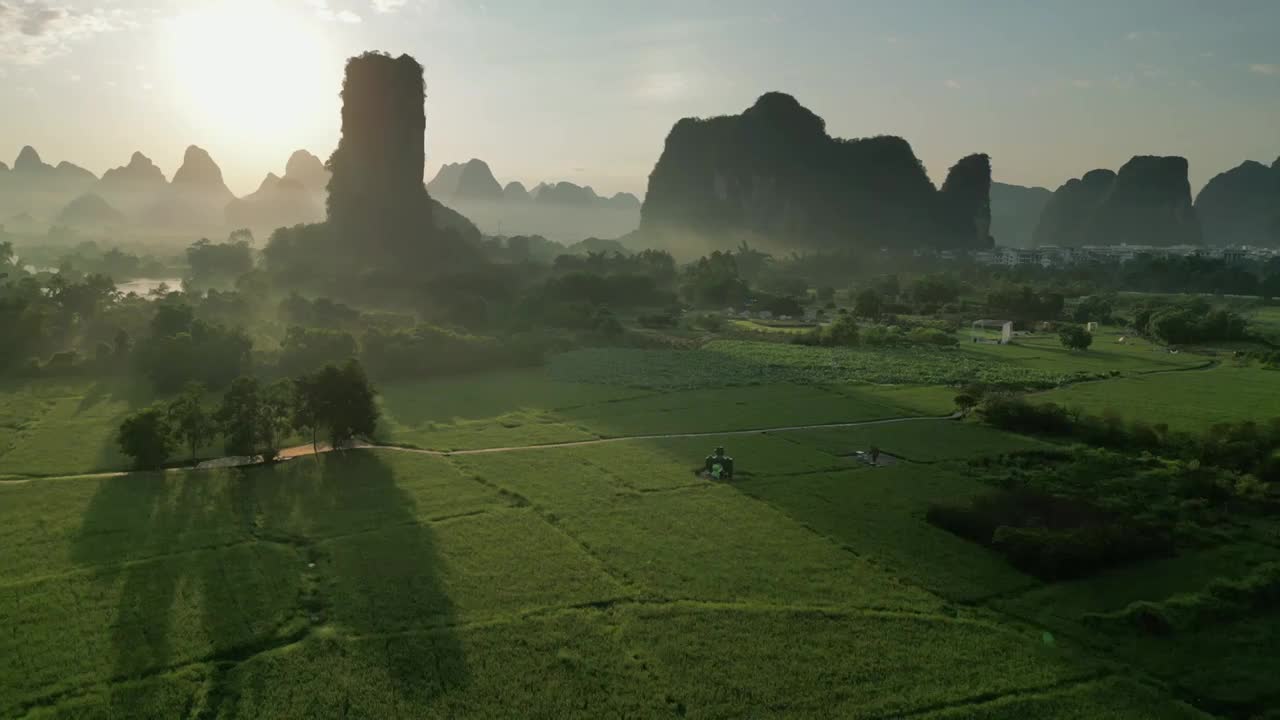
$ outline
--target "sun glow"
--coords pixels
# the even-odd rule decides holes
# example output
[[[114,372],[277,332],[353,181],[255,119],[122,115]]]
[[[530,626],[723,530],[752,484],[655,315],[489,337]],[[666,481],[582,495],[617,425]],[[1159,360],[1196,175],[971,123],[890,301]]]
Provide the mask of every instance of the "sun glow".
[[[268,0],[224,0],[206,3],[174,18],[165,28],[168,58],[178,92],[176,99],[187,111],[193,125],[206,134],[257,149],[281,150],[296,147],[335,122],[338,110],[337,90],[341,77],[341,61],[313,17],[285,9]]]

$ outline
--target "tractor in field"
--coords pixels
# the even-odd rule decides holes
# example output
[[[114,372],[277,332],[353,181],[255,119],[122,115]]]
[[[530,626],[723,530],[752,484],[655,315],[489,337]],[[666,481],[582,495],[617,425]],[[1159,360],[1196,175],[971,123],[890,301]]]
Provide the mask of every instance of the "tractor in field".
[[[733,477],[734,462],[732,457],[726,455],[724,446],[718,446],[704,461],[703,475],[710,479],[731,481]]]

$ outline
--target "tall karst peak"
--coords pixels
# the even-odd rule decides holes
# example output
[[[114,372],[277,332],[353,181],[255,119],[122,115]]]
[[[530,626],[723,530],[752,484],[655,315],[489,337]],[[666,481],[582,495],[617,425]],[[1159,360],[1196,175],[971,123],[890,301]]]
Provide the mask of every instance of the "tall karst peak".
[[[284,178],[296,182],[310,191],[319,192],[324,190],[329,180],[329,174],[320,158],[305,150],[296,150],[287,161]]]
[[[22,148],[17,157],[13,166],[14,172],[22,172],[39,171],[49,169],[49,166],[45,164],[37,150],[28,144]]]
[[[825,121],[788,94],[770,91],[739,115],[682,119],[674,125],[651,175],[641,214],[641,233],[657,245],[686,243],[688,237],[698,237],[727,248],[745,239],[782,249],[793,247],[833,248],[854,245],[866,247],[987,247],[991,242],[982,229],[990,207],[980,162],[963,165],[960,173],[976,191],[940,194],[906,140],[889,136],[854,139],[833,138],[827,134]]]
[[[193,145],[187,148],[182,165],[173,176],[172,187],[183,190],[206,193],[225,198],[224,202],[234,197],[224,182],[221,170],[208,152],[197,146]]]

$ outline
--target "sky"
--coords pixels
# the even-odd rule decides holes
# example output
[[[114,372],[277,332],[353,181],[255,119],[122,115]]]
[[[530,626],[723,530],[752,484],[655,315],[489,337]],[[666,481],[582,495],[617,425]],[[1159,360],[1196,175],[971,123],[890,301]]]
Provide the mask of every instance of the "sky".
[[[1280,1],[1064,0],[1060,2],[927,0],[668,1],[526,0],[0,0],[0,160],[10,164],[24,144],[38,148],[47,163],[68,160],[100,174],[140,149],[172,177],[188,144],[209,149],[236,194],[253,191],[268,171],[281,173],[289,153],[302,147],[326,159],[338,141],[341,71],[346,58],[369,49],[412,54],[426,67],[428,179],[445,162],[485,159],[501,182],[573,181],[608,195],[621,190],[642,194],[670,127],[682,117],[737,114],[767,90],[787,91],[826,120],[829,133],[843,138],[890,134],[906,137],[937,183],[956,160],[972,151],[989,153],[997,181],[1054,187],[1095,167],[1117,168],[1135,154],[1187,156],[1193,189],[1248,158],[1271,163],[1280,151]]]

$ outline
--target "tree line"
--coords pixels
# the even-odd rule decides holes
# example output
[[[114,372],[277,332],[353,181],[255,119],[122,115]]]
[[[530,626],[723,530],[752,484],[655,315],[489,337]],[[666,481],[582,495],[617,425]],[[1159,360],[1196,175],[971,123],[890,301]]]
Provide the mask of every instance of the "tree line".
[[[240,377],[231,382],[216,405],[207,403],[208,387],[192,381],[167,403],[143,409],[127,417],[118,428],[118,443],[121,451],[132,459],[139,470],[162,467],[179,448],[187,450],[193,463],[199,451],[220,436],[227,456],[260,456],[267,462],[278,456],[282,443],[294,433],[309,437],[316,452],[322,436],[331,448],[341,448],[358,438],[372,438],[380,414],[374,389],[358,361],[351,360],[341,365],[330,365],[294,378],[265,384],[252,377]]]

